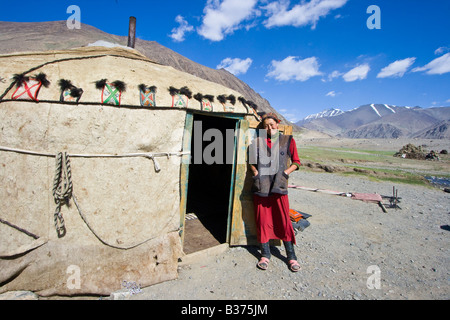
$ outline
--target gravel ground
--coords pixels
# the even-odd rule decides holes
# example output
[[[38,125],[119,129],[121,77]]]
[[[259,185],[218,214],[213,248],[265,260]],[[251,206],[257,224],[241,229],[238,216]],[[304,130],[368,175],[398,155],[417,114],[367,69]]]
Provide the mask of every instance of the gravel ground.
[[[302,268],[298,273],[292,273],[286,266],[284,247],[272,247],[272,257],[269,269],[265,272],[256,268],[260,248],[253,246],[231,247],[214,256],[205,257],[194,263],[180,266],[178,279],[144,288],[129,298],[139,300],[199,300],[323,300],[360,300],[383,299],[392,300],[415,299],[430,299],[445,300],[450,299],[449,273],[450,259],[450,194],[439,189],[414,186],[403,184],[395,184],[401,201],[399,209],[388,208],[385,214],[379,205],[340,196],[291,188],[289,194],[291,208],[313,215],[308,220],[312,225],[296,235],[296,252]],[[373,182],[363,178],[343,176],[336,174],[301,171],[291,174],[290,184],[343,192],[375,193],[392,196],[393,183]]]

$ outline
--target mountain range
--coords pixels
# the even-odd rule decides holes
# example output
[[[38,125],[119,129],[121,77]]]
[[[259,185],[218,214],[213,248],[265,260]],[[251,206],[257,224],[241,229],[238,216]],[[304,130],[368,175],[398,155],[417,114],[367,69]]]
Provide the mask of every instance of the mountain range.
[[[442,139],[450,139],[450,107],[443,107],[429,108],[398,106],[383,104],[367,104],[345,112],[338,109],[332,109],[326,110],[317,114],[311,115],[296,123],[297,126],[325,133],[331,136],[350,138],[419,138]]]
[[[87,24],[81,24],[80,29],[68,29],[66,21],[32,22],[6,22],[0,21],[0,54],[4,54],[16,52],[59,50],[81,47],[100,42],[127,46],[129,36],[120,36],[109,34]],[[154,41],[148,41],[136,38],[135,49],[150,59],[156,62],[196,76],[203,79],[220,84],[241,93],[245,99],[253,102],[258,106],[257,113],[273,112],[279,115],[284,123],[292,124],[274,109],[269,102],[258,94],[247,84],[236,77],[225,69],[213,69],[202,65],[193,61]]]

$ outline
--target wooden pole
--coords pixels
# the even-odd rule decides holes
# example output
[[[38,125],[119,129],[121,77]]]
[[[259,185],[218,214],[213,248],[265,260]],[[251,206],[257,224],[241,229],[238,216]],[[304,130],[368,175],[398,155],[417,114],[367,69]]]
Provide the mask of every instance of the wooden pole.
[[[128,42],[127,46],[131,48],[135,48],[135,44],[136,28],[136,18],[132,16],[131,16],[129,20],[129,27]]]

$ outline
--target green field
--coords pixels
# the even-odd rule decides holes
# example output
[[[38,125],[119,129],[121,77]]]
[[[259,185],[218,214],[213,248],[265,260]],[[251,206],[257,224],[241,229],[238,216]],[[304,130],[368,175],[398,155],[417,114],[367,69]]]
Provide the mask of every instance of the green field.
[[[430,176],[444,177],[450,179],[450,159],[449,155],[440,155],[440,161],[405,159],[398,157],[394,157],[395,151],[389,151],[363,150],[347,148],[336,148],[317,146],[299,146],[298,150],[301,161],[303,165],[301,170],[323,170],[339,174],[363,176],[371,180],[397,182],[427,186],[431,184],[423,177]]]

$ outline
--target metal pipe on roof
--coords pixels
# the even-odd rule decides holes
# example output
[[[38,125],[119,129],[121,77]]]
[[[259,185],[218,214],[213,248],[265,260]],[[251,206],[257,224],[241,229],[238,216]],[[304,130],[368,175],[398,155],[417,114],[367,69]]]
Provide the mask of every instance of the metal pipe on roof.
[[[131,16],[129,20],[129,27],[128,42],[127,46],[131,48],[135,48],[135,44],[136,28],[136,18],[132,16]]]

